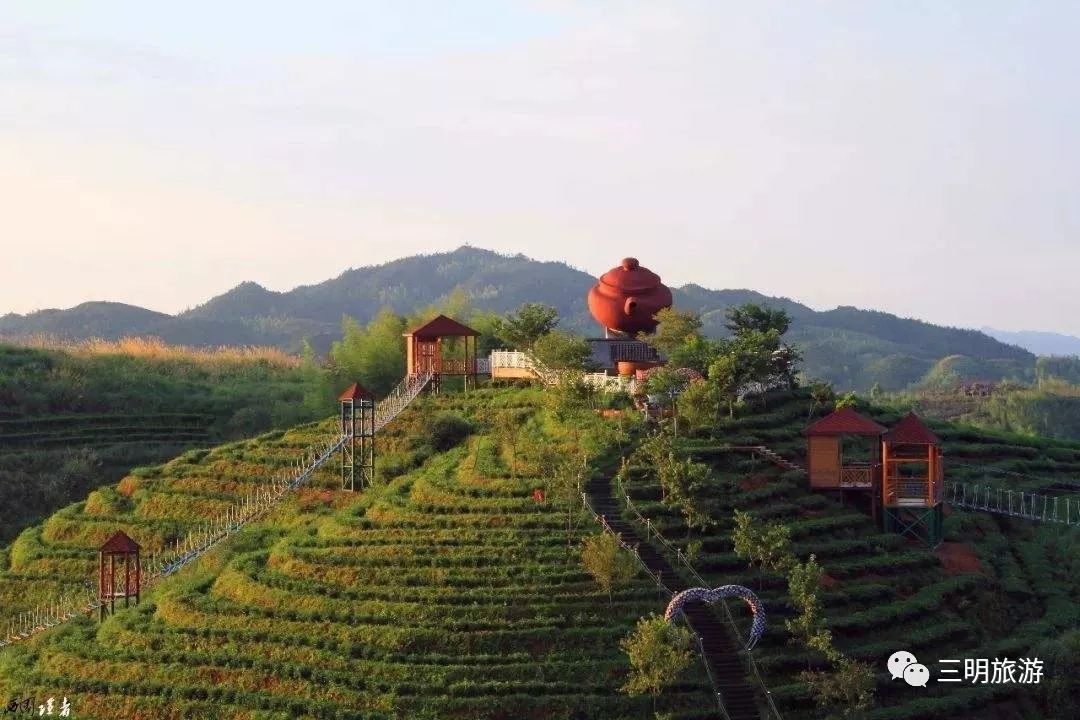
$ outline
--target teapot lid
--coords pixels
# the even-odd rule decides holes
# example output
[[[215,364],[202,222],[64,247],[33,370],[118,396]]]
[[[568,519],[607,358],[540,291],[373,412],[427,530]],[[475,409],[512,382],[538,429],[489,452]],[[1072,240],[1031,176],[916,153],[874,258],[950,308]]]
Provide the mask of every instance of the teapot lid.
[[[658,275],[641,266],[636,258],[626,257],[621,261],[620,265],[610,270],[599,278],[600,283],[609,286],[618,292],[627,295],[641,294],[655,289],[661,286],[661,281]]]

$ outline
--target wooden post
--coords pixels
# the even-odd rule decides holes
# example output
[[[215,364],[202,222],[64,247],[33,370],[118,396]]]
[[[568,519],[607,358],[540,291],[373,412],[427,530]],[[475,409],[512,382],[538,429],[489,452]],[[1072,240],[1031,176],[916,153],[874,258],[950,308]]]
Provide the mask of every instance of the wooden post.
[[[115,595],[116,567],[116,554],[109,554],[111,566],[110,571],[109,593],[110,609],[110,613],[115,613]]]
[[[887,505],[889,485],[889,464],[890,462],[888,440],[882,440],[882,490],[881,505]]]
[[[932,443],[927,446],[928,457],[927,460],[927,475],[926,496],[925,501],[927,506],[933,506],[933,498],[932,485],[936,480],[936,456],[935,447]]]

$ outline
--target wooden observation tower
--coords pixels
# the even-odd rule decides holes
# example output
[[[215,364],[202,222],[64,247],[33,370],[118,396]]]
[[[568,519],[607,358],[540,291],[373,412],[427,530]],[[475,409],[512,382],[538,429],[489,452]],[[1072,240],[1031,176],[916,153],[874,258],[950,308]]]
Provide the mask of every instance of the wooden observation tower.
[[[916,415],[910,413],[884,434],[882,441],[882,463],[883,469],[882,500],[885,529],[918,537],[934,549],[942,542],[943,510],[943,454],[938,437],[928,429]]]
[[[839,491],[842,499],[847,491],[856,492],[868,498],[872,517],[878,522],[880,506],[877,500],[881,474],[880,454],[882,437],[887,429],[851,408],[843,408],[813,423],[802,432],[807,439],[807,472],[811,490]]]
[[[370,486],[374,481],[375,447],[375,428],[374,395],[357,382],[344,391],[339,398],[341,407],[340,418],[340,428],[343,439],[341,458],[341,490],[355,491],[358,473],[361,488]]]
[[[100,613],[100,619],[104,620],[107,614],[115,613],[116,599],[122,599],[126,608],[133,597],[136,606],[140,599],[141,576],[140,565],[140,546],[123,531],[117,531],[99,548],[99,559],[98,594]]]
[[[406,373],[409,377],[431,373],[431,389],[437,393],[440,389],[440,381],[443,376],[463,376],[465,389],[469,388],[470,382],[475,389],[477,375],[476,340],[478,333],[467,326],[444,315],[439,315],[430,321],[404,334],[406,345]],[[463,357],[457,358],[443,357],[443,340],[453,338],[463,338]]]

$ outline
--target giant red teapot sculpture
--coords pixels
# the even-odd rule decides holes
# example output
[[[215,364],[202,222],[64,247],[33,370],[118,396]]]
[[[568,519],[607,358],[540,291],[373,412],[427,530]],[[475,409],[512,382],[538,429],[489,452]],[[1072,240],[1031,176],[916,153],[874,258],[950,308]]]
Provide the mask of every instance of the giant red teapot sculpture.
[[[588,306],[594,318],[608,330],[620,334],[633,335],[639,332],[653,332],[658,324],[654,316],[660,310],[671,306],[673,298],[670,289],[663,285],[659,276],[640,265],[637,258],[623,258],[621,265],[604,274],[588,294]]]

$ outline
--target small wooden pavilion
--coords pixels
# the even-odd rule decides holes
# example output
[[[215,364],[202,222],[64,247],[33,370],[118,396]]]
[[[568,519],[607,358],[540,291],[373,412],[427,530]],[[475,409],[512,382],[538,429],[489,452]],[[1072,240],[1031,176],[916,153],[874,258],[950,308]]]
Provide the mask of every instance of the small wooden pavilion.
[[[432,373],[432,388],[437,392],[440,388],[440,379],[444,376],[460,376],[464,378],[465,389],[469,388],[470,382],[475,389],[477,373],[476,340],[479,333],[465,325],[441,314],[428,322],[403,334],[406,342],[406,375],[411,376]],[[464,358],[443,358],[443,340],[447,338],[462,338],[464,342]]]
[[[879,440],[887,429],[851,408],[843,408],[811,424],[802,432],[807,439],[807,470],[811,489],[867,489],[871,487],[879,464]],[[872,438],[859,444],[863,452],[856,452],[854,438]],[[845,440],[849,441],[849,453],[845,457]]]
[[[933,549],[942,542],[943,508],[943,454],[938,437],[913,413],[909,413],[883,435],[882,442],[882,463],[883,471],[882,494],[885,529],[918,537]]]
[[[374,445],[375,429],[374,395],[356,381],[339,396],[340,407],[340,427],[343,440],[341,458],[341,470],[342,490],[355,491],[357,476],[359,470],[361,488],[371,485],[374,481],[375,449]]]
[[[116,599],[123,599],[125,608],[129,605],[130,599],[134,599],[135,604],[139,604],[141,582],[140,559],[140,546],[123,531],[117,531],[99,548],[99,560],[98,593],[100,617],[103,621],[108,613],[115,613]],[[122,568],[122,578],[119,576]]]
[[[879,516],[878,490],[880,483],[880,458],[881,438],[886,428],[851,408],[843,408],[809,425],[803,432],[807,440],[807,472],[811,489],[821,491],[839,491],[842,501],[846,492],[852,491],[868,497],[872,517],[878,522]]]

